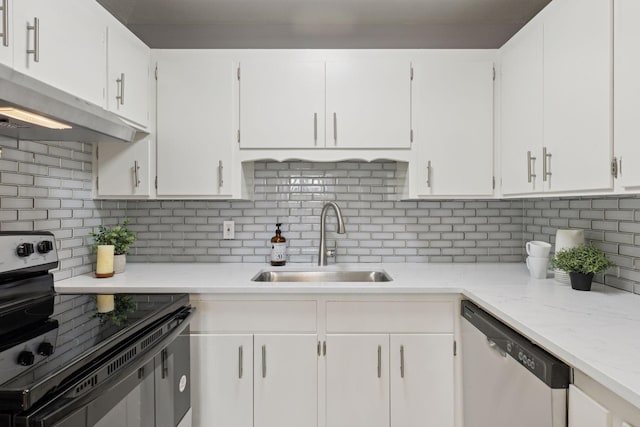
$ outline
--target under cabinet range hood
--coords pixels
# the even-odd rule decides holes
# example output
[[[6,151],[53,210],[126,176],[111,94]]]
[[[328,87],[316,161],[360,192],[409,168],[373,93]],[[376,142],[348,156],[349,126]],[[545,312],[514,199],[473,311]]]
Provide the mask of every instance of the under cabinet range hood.
[[[113,113],[19,72],[0,64],[0,135],[26,140],[71,141],[84,142],[132,142],[149,134],[129,125]]]

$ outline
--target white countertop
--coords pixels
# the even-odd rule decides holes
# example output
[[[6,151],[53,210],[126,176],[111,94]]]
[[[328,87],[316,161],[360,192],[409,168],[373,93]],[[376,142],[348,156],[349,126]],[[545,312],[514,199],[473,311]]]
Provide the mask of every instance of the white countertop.
[[[583,372],[640,409],[640,365],[637,360],[640,356],[640,296],[595,284],[590,292],[575,291],[568,285],[559,284],[552,280],[538,280],[530,278],[524,264],[348,264],[328,266],[323,269],[384,269],[394,280],[390,282],[370,283],[254,283],[250,279],[262,269],[299,270],[318,267],[306,264],[294,264],[283,267],[271,267],[265,264],[148,263],[128,263],[126,272],[107,279],[97,279],[91,274],[55,282],[56,291],[60,293],[179,293],[226,294],[318,294],[355,293],[398,294],[461,293],[573,367]]]

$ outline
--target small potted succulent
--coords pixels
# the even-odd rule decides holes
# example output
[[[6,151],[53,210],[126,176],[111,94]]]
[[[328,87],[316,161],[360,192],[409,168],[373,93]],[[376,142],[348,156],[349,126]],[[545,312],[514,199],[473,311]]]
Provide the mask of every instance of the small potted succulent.
[[[577,290],[590,291],[594,274],[603,273],[609,268],[615,266],[606,256],[604,252],[596,248],[592,245],[582,245],[559,251],[551,261],[552,265],[556,268],[569,273],[572,288]]]
[[[136,236],[134,232],[128,229],[129,219],[125,219],[122,225],[119,224],[111,228],[106,227],[102,225],[98,225],[98,232],[90,232],[89,234],[94,237],[95,241],[93,247],[94,251],[101,245],[114,245],[114,273],[123,273],[126,265],[126,255],[128,252],[129,248],[136,240]]]

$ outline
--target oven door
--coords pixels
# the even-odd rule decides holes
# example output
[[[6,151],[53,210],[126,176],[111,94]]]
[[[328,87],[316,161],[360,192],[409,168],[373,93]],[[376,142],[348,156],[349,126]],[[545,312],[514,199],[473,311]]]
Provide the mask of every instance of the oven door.
[[[18,415],[15,420],[15,427],[162,427],[191,426],[180,422],[186,419],[191,406],[190,391],[190,352],[188,324],[192,316],[191,312],[172,333],[145,353],[137,357],[116,375],[80,397],[70,397],[68,392],[51,398],[28,413]],[[82,375],[81,385],[91,381],[92,374]]]

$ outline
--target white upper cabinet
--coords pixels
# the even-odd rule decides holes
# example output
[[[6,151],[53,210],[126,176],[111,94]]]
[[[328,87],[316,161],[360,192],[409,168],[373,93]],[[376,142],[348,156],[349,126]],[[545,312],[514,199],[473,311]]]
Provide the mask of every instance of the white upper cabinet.
[[[430,57],[414,63],[413,91],[414,95],[414,151],[416,155],[412,160],[416,166],[416,195],[421,196],[489,196],[493,194],[493,60],[476,60],[452,57]]]
[[[328,61],[326,65],[326,148],[411,148],[411,64],[409,60],[379,57],[380,58],[348,58]]]
[[[111,197],[116,196],[146,198],[151,195],[152,182],[151,167],[151,146],[150,137],[130,144],[106,143],[96,144],[97,172],[96,193],[97,197]]]
[[[288,58],[290,59],[248,59],[241,62],[238,74],[240,85],[240,148],[311,148],[324,147],[325,140],[324,125],[324,81],[325,67],[323,61]]]
[[[150,65],[150,49],[125,27],[113,17],[109,23],[107,30],[107,62],[108,66],[107,79],[107,109],[142,127],[146,127],[149,119],[149,91]]]
[[[613,183],[609,168],[612,157],[612,0],[554,0],[547,8],[502,48],[503,57],[502,70],[502,191],[504,195],[543,192],[573,192],[611,189]]]
[[[640,27],[637,23],[640,19],[640,3],[636,0],[616,0],[614,13],[615,33],[614,37],[615,45],[614,51],[615,89],[614,100],[615,146],[615,154],[619,162],[619,180],[623,188],[640,188]]]
[[[541,20],[533,20],[501,48],[501,116],[501,149],[502,193],[506,195],[529,193],[543,190],[540,164],[539,160],[543,144],[543,39],[543,29]]]
[[[106,11],[94,1],[80,0],[64,0],[60,1],[40,0],[20,0],[11,2],[13,18],[14,67],[18,71],[77,96],[96,105],[103,106],[106,76],[105,34],[106,30]]]
[[[206,51],[172,50],[159,50],[157,54],[158,79],[157,86],[157,196],[232,197],[233,173],[241,167],[232,163],[235,140],[234,117],[234,82],[236,78],[236,67],[232,60],[217,57]]]
[[[556,0],[549,5],[544,22],[544,143],[548,148],[548,157],[543,160],[543,173],[549,181],[549,190],[554,192],[561,191],[600,190],[611,189],[613,182],[610,170],[612,154],[612,57],[613,53],[612,0]]]
[[[0,0],[0,63],[13,68],[13,48],[14,44],[13,35],[13,19],[12,14],[13,8],[12,8],[14,0]]]

